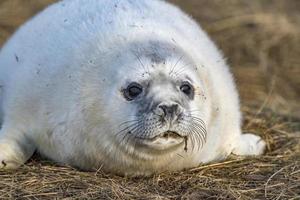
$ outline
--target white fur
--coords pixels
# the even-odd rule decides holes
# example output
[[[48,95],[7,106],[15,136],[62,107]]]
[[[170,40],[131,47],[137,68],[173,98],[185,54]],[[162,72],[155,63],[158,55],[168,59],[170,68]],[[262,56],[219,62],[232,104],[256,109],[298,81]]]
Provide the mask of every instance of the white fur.
[[[36,149],[44,155],[58,162],[65,163],[89,170],[101,167],[106,171],[135,175],[144,175],[167,170],[178,170],[194,167],[200,164],[223,159],[231,153],[242,155],[258,155],[263,152],[265,144],[258,136],[241,134],[241,117],[237,92],[230,72],[221,55],[213,43],[195,22],[177,8],[163,1],[152,0],[64,0],[49,7],[20,28],[1,50],[0,57],[0,84],[3,90],[0,94],[0,116],[2,111],[2,128],[0,132],[0,168],[15,168],[24,163]],[[127,152],[120,148],[113,134],[117,129],[113,126],[131,112],[132,108],[126,104],[120,93],[116,92],[128,78],[137,77],[131,69],[141,65],[127,50],[127,43],[142,43],[149,40],[157,40],[172,44],[181,49],[196,63],[197,72],[188,71],[199,81],[200,90],[204,94],[205,100],[196,99],[193,105],[202,110],[201,115],[207,126],[207,141],[200,150],[186,153],[182,149],[155,157],[143,152],[127,153],[134,150],[134,147],[128,147]],[[164,67],[169,70],[179,58],[172,59]],[[170,93],[159,87],[155,93],[165,95]],[[137,55],[142,50],[136,49]],[[145,59],[141,62],[147,63]]]

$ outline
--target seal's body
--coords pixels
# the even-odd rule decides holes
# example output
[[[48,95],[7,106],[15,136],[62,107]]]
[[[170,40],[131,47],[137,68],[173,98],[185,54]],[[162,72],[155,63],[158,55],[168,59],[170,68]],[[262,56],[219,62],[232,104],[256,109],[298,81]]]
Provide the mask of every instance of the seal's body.
[[[51,6],[21,27],[2,49],[0,55],[0,117],[2,124],[0,135],[0,167],[7,169],[16,168],[25,162],[37,150],[42,154],[58,162],[71,165],[86,170],[95,170],[100,169],[109,172],[132,175],[145,175],[167,170],[178,170],[194,167],[200,164],[223,159],[231,153],[242,155],[257,155],[263,152],[265,144],[259,137],[251,134],[241,134],[241,117],[237,92],[231,75],[225,62],[213,43],[194,21],[177,8],[165,2],[156,0],[65,0]]]

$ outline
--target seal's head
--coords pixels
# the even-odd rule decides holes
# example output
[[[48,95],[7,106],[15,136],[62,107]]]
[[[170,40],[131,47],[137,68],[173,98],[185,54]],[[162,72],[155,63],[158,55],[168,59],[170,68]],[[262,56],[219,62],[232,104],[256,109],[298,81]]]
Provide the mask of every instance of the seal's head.
[[[106,117],[107,123],[112,124],[111,129],[108,134],[112,137],[118,148],[125,152],[136,153],[140,156],[142,152],[148,155],[158,155],[166,154],[180,150],[190,151],[200,149],[204,144],[206,140],[206,135],[205,114],[207,106],[203,80],[199,77],[198,67],[195,62],[187,55],[182,51],[170,45],[153,42],[146,43],[140,44],[132,44],[128,49],[120,51],[111,61],[113,68],[118,69],[114,74],[105,74],[109,77],[105,84],[111,84],[110,90],[106,90],[105,98],[109,100],[102,107],[102,113],[107,113]]]

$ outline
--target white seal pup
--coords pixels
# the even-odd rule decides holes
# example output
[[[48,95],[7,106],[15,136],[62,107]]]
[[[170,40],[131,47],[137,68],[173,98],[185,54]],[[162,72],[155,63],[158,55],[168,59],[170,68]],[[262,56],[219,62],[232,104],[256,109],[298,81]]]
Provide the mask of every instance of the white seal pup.
[[[2,126],[0,133],[0,167],[6,169],[14,169],[25,163],[35,151],[57,162],[74,166],[84,170],[94,170],[101,169],[106,172],[130,175],[147,175],[168,170],[178,170],[195,167],[203,163],[222,160],[231,153],[242,155],[258,155],[264,152],[265,143],[257,135],[241,133],[241,116],[237,91],[231,74],[221,55],[213,43],[195,22],[175,6],[163,1],[154,0],[66,0],[52,5],[21,27],[1,50],[0,57],[1,112]]]

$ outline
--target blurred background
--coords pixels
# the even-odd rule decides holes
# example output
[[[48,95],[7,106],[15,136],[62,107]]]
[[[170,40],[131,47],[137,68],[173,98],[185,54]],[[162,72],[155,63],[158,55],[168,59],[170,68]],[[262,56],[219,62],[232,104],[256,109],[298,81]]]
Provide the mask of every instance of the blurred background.
[[[265,109],[270,109],[278,113],[295,118],[300,118],[300,4],[300,0],[269,0],[267,1],[257,0],[169,0],[178,5],[200,23],[222,50],[229,63],[235,76],[242,100],[243,108],[257,109],[257,113]],[[4,43],[13,32],[26,20],[49,4],[55,2],[55,0],[0,0],[0,46]]]

